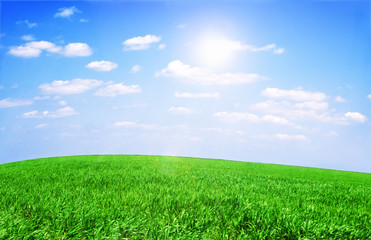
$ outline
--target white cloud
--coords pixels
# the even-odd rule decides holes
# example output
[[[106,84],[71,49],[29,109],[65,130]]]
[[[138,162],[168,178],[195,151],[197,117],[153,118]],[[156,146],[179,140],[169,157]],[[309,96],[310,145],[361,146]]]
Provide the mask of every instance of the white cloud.
[[[286,51],[285,50],[284,48],[276,48],[276,50],[275,48],[273,52],[276,54],[282,54]]]
[[[343,118],[339,116],[332,116],[330,111],[327,110],[328,106],[327,102],[310,102],[296,103],[294,104],[290,102],[286,101],[282,101],[278,102],[270,100],[262,102],[260,102],[252,105],[251,108],[269,114],[279,115],[292,120],[313,120],[325,122],[341,123],[345,123]]]
[[[228,112],[222,111],[224,112],[218,112],[213,115],[222,121],[229,122],[249,121],[252,122],[258,122],[260,119],[257,115],[249,113],[233,112]]]
[[[166,44],[160,44],[158,47],[158,49],[162,50],[166,48]]]
[[[21,106],[30,105],[34,102],[31,100],[27,100],[15,99],[5,98],[7,99],[0,100],[0,108],[5,108]]]
[[[109,85],[98,90],[95,94],[97,96],[103,96],[114,97],[118,95],[123,95],[135,93],[138,93],[142,91],[139,85],[131,85],[127,86],[122,83],[117,83],[119,84],[109,84]]]
[[[136,128],[148,130],[155,130],[166,129],[166,128],[151,124],[144,124],[128,121],[123,121],[119,122],[116,122],[112,125],[115,127],[121,127],[132,128]]]
[[[273,98],[278,98],[291,100],[298,101],[322,101],[326,99],[327,97],[324,93],[320,92],[311,92],[300,90],[285,90],[277,88],[267,88],[261,92],[261,95],[266,97]]]
[[[184,114],[182,115],[194,114],[195,112],[195,111],[189,108],[183,107],[174,107],[174,106],[169,108],[168,112],[175,114]]]
[[[161,76],[181,79],[189,83],[205,85],[228,85],[235,84],[250,83],[254,82],[268,78],[260,76],[257,74],[233,73],[216,74],[205,68],[193,67],[189,65],[185,64],[178,60],[176,60],[169,63],[167,67],[156,73],[156,76]]]
[[[60,17],[61,18],[69,18],[76,13],[77,13],[81,12],[74,6],[70,7],[59,8],[57,13],[53,16],[56,18]]]
[[[200,52],[201,51],[205,51],[202,49],[206,49],[206,52],[212,54],[211,50],[216,50],[220,51],[224,53],[223,56],[227,56],[237,51],[263,52],[272,52],[276,54],[280,54],[284,53],[285,49],[283,48],[277,48],[276,44],[269,44],[261,47],[257,47],[252,45],[244,44],[242,42],[234,40],[230,40],[222,38],[212,37],[214,36],[210,36],[203,39],[198,43]]]
[[[175,97],[180,98],[213,98],[217,99],[220,98],[220,94],[218,92],[210,93],[182,93],[176,92],[174,95]]]
[[[340,96],[336,96],[335,99],[335,101],[340,103],[345,102],[346,102],[346,98],[345,100],[344,98]]]
[[[34,41],[26,44],[26,46],[30,47],[35,49],[44,50],[51,53],[61,53],[63,48],[59,46],[57,46],[53,43],[46,41]]]
[[[358,112],[346,112],[344,116],[348,119],[356,122],[363,123],[367,121],[367,117],[362,114]]]
[[[338,135],[339,134],[335,131],[331,131],[327,133],[326,136],[331,137],[337,137]]]
[[[281,134],[282,133],[273,135],[273,138],[281,140],[293,140],[306,141],[307,139],[308,138],[304,135],[295,135]]]
[[[56,44],[46,41],[33,41],[21,46],[14,46],[9,49],[8,54],[19,57],[29,58],[34,57],[39,57],[42,52],[43,51],[60,54],[69,57],[78,57],[89,56],[93,53],[89,46],[85,43],[70,43],[64,47],[55,45]]]
[[[307,110],[320,111],[324,111],[328,109],[328,103],[326,102],[318,102],[308,101],[310,102],[306,102],[298,103],[294,104],[295,108],[300,109]]]
[[[24,35],[20,38],[23,40],[28,41],[34,41],[35,39],[33,35]]]
[[[146,36],[141,36],[135,37],[128,39],[123,42],[124,48],[125,51],[136,50],[141,50],[148,49],[152,43],[155,43],[161,41],[161,37],[153,35],[144,35]]]
[[[118,67],[118,65],[116,63],[108,61],[93,61],[86,65],[85,67],[96,70],[97,71],[110,71]]]
[[[29,28],[37,27],[37,23],[32,23],[28,21],[30,20],[26,20],[22,21],[15,22],[18,24],[26,24],[28,27]]]
[[[46,111],[40,112],[36,110],[29,112],[24,113],[23,116],[25,118],[60,118],[72,116],[79,114],[71,107],[65,107],[63,108],[56,110],[58,111],[52,112]]]
[[[92,51],[89,46],[85,43],[69,43],[64,49],[64,55],[68,57],[79,57],[88,56],[92,55]]]
[[[40,124],[34,127],[37,129],[39,129],[44,128],[48,126],[47,124]]]
[[[89,21],[86,19],[80,19],[79,21],[82,23],[87,23]]]
[[[46,100],[51,98],[49,96],[45,96],[39,97],[41,96],[38,96],[34,97],[34,100]]]
[[[262,120],[266,122],[269,122],[282,125],[288,125],[291,123],[285,118],[279,117],[271,115],[266,115],[262,117]]]
[[[371,95],[370,93],[367,97],[370,101],[371,99]]]
[[[8,52],[8,54],[18,57],[30,58],[35,57],[39,57],[42,51],[39,49],[34,48],[27,46],[19,46],[17,47],[11,47],[11,48]]]
[[[70,81],[68,80],[64,81],[60,80],[56,80],[51,83],[49,83],[43,84],[39,86],[43,93],[48,94],[64,95],[73,94],[79,94],[103,84],[103,83],[104,82],[93,79],[74,79]]]
[[[141,71],[142,70],[142,66],[138,65],[134,65],[131,69],[132,74],[133,73],[137,73]]]
[[[177,25],[178,30],[179,29],[183,29],[187,27],[189,25],[185,24],[181,24]]]
[[[59,105],[63,106],[67,105],[67,102],[65,101],[59,101]]]

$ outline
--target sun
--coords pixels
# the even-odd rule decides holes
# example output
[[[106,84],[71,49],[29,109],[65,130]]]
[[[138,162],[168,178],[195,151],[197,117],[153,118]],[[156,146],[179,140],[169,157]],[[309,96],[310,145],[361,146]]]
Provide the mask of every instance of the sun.
[[[240,43],[237,41],[232,41],[220,35],[208,34],[203,36],[196,40],[195,45],[195,56],[198,62],[205,66],[212,67],[222,67],[230,63],[232,60],[236,51],[240,47]]]

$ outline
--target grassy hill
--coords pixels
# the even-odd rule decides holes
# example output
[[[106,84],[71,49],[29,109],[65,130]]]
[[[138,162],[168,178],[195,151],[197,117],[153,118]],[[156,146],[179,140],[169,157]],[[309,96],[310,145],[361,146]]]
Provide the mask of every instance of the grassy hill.
[[[368,239],[371,235],[371,174],[256,163],[175,157],[116,155],[105,155],[101,156],[86,156],[64,157],[31,160],[0,165],[0,239],[105,239],[313,239]]]

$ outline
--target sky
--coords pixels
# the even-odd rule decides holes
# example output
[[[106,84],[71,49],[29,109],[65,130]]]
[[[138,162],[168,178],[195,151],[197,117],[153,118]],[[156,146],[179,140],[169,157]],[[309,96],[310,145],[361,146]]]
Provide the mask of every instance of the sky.
[[[43,157],[91,154],[133,154],[185,156],[292,165],[365,172],[371,173],[371,1],[170,1],[0,1],[0,164],[10,162]]]

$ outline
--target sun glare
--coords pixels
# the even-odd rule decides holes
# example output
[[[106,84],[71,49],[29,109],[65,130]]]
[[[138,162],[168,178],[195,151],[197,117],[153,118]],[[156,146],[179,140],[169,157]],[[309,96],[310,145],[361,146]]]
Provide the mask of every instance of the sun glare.
[[[239,46],[239,42],[231,41],[221,36],[210,35],[206,35],[201,38],[196,42],[195,53],[198,63],[199,62],[203,65],[211,67],[221,67],[227,65],[232,59],[235,52]]]

